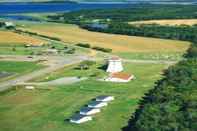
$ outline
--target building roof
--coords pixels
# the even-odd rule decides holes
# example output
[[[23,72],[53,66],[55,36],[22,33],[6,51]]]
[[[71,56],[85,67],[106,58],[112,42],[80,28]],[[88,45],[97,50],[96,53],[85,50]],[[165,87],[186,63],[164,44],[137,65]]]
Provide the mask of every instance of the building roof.
[[[104,100],[109,97],[110,97],[112,96],[107,96],[104,95],[96,97],[96,99],[103,100]]]
[[[87,105],[96,106],[100,104],[104,102],[101,101],[92,101]]]
[[[86,113],[92,110],[94,110],[94,108],[86,107],[82,107],[84,108],[81,108],[80,112],[86,112]]]
[[[111,60],[121,60],[120,57],[116,56],[115,56],[111,58],[109,59]]]
[[[125,73],[119,72],[117,73],[112,73],[111,76],[113,78],[117,78],[121,79],[126,80],[130,79],[132,76],[132,75]]]
[[[77,121],[85,117],[88,117],[85,115],[77,114],[73,116],[72,115],[71,120],[76,121]]]

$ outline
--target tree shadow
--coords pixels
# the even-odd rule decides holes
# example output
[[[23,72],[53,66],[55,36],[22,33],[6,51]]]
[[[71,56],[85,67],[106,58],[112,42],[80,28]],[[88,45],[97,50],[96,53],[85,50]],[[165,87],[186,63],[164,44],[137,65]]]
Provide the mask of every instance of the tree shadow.
[[[108,64],[106,63],[98,67],[99,70],[106,71],[108,66]]]

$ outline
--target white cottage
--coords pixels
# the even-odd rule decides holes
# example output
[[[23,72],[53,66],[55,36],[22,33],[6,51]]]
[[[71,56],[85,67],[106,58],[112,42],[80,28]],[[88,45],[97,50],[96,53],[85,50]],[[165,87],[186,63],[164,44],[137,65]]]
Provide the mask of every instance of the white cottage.
[[[99,108],[95,108],[85,107],[81,109],[80,112],[81,115],[92,115],[100,112],[100,109]]]
[[[77,124],[84,123],[85,122],[93,120],[92,119],[92,117],[90,116],[83,115],[79,114],[77,114],[73,116],[70,120],[71,123],[76,123]]]
[[[97,98],[96,96],[96,101],[108,102],[114,100],[114,97],[112,96],[98,96]]]
[[[88,107],[93,108],[101,108],[108,105],[106,102],[98,101],[93,101],[89,103],[88,106]]]

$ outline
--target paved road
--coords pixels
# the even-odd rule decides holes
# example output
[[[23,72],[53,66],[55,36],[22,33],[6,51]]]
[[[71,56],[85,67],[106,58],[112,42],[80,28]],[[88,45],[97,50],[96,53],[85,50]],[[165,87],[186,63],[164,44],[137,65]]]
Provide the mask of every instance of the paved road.
[[[67,65],[78,63],[84,60],[88,59],[88,57],[84,56],[75,56],[67,58],[48,57],[51,59],[48,61],[49,62],[44,64],[48,64],[48,67],[43,69],[38,70],[28,74],[26,74],[22,76],[3,82],[0,83],[0,91],[2,91],[10,88],[18,84],[19,83],[24,83],[30,80],[38,77],[43,76],[51,72],[53,72],[60,69],[65,67]],[[17,60],[17,56],[15,56],[15,60]]]

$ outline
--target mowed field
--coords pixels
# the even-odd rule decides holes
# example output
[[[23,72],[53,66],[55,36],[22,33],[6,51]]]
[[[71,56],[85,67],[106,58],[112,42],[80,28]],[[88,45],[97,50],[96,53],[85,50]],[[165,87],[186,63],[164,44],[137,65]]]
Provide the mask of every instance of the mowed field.
[[[25,35],[18,34],[13,32],[9,31],[0,30],[0,47],[2,43],[4,45],[9,44],[13,44],[11,45],[18,44],[24,44],[37,45],[41,45],[46,43],[46,41],[36,38],[35,38]]]
[[[65,42],[72,43],[72,44],[81,43],[88,43],[92,45],[93,46],[97,46],[106,48],[110,48],[115,52],[184,52],[188,47],[190,43],[188,42],[172,40],[168,40],[151,38],[139,37],[122,35],[108,34],[104,33],[92,32],[79,28],[78,26],[65,24],[42,23],[36,23],[38,24],[27,24],[26,23],[24,27],[18,27],[21,29],[39,33],[39,34],[43,34],[48,36],[57,37],[61,39]]]
[[[0,61],[0,81],[2,81],[10,79],[21,75],[27,73],[32,72],[32,71],[40,69],[44,67],[43,65],[38,64],[34,62],[27,62],[11,61]]]
[[[127,125],[128,121],[135,110],[138,106],[139,100],[143,97],[146,92],[154,87],[154,82],[159,79],[161,79],[161,73],[164,68],[167,68],[167,66],[162,64],[146,64],[128,63],[124,63],[125,72],[132,73],[136,76],[136,79],[128,83],[119,84],[121,83],[102,82],[97,80],[97,77],[93,77],[92,74],[98,73],[104,75],[105,71],[99,68],[104,64],[99,62],[97,65],[93,66],[88,70],[76,70],[74,66],[67,68],[61,70],[55,73],[48,75],[51,79],[60,77],[65,76],[80,76],[89,77],[89,79],[76,84],[55,87],[51,87],[50,86],[51,90],[38,89],[30,91],[23,88],[18,88],[18,90],[13,90],[6,93],[0,94],[0,131],[69,131],[121,131],[121,127],[122,128]],[[78,125],[74,124],[64,120],[68,119],[94,98],[99,95],[110,95],[115,96],[115,100],[106,107],[102,109],[101,113],[99,113],[93,117],[93,121]]]
[[[176,19],[174,20],[152,20],[142,21],[130,22],[128,23],[136,25],[145,24],[156,24],[163,25],[176,26],[177,25],[178,26],[183,25],[187,25],[191,26],[197,24],[197,19]]]

